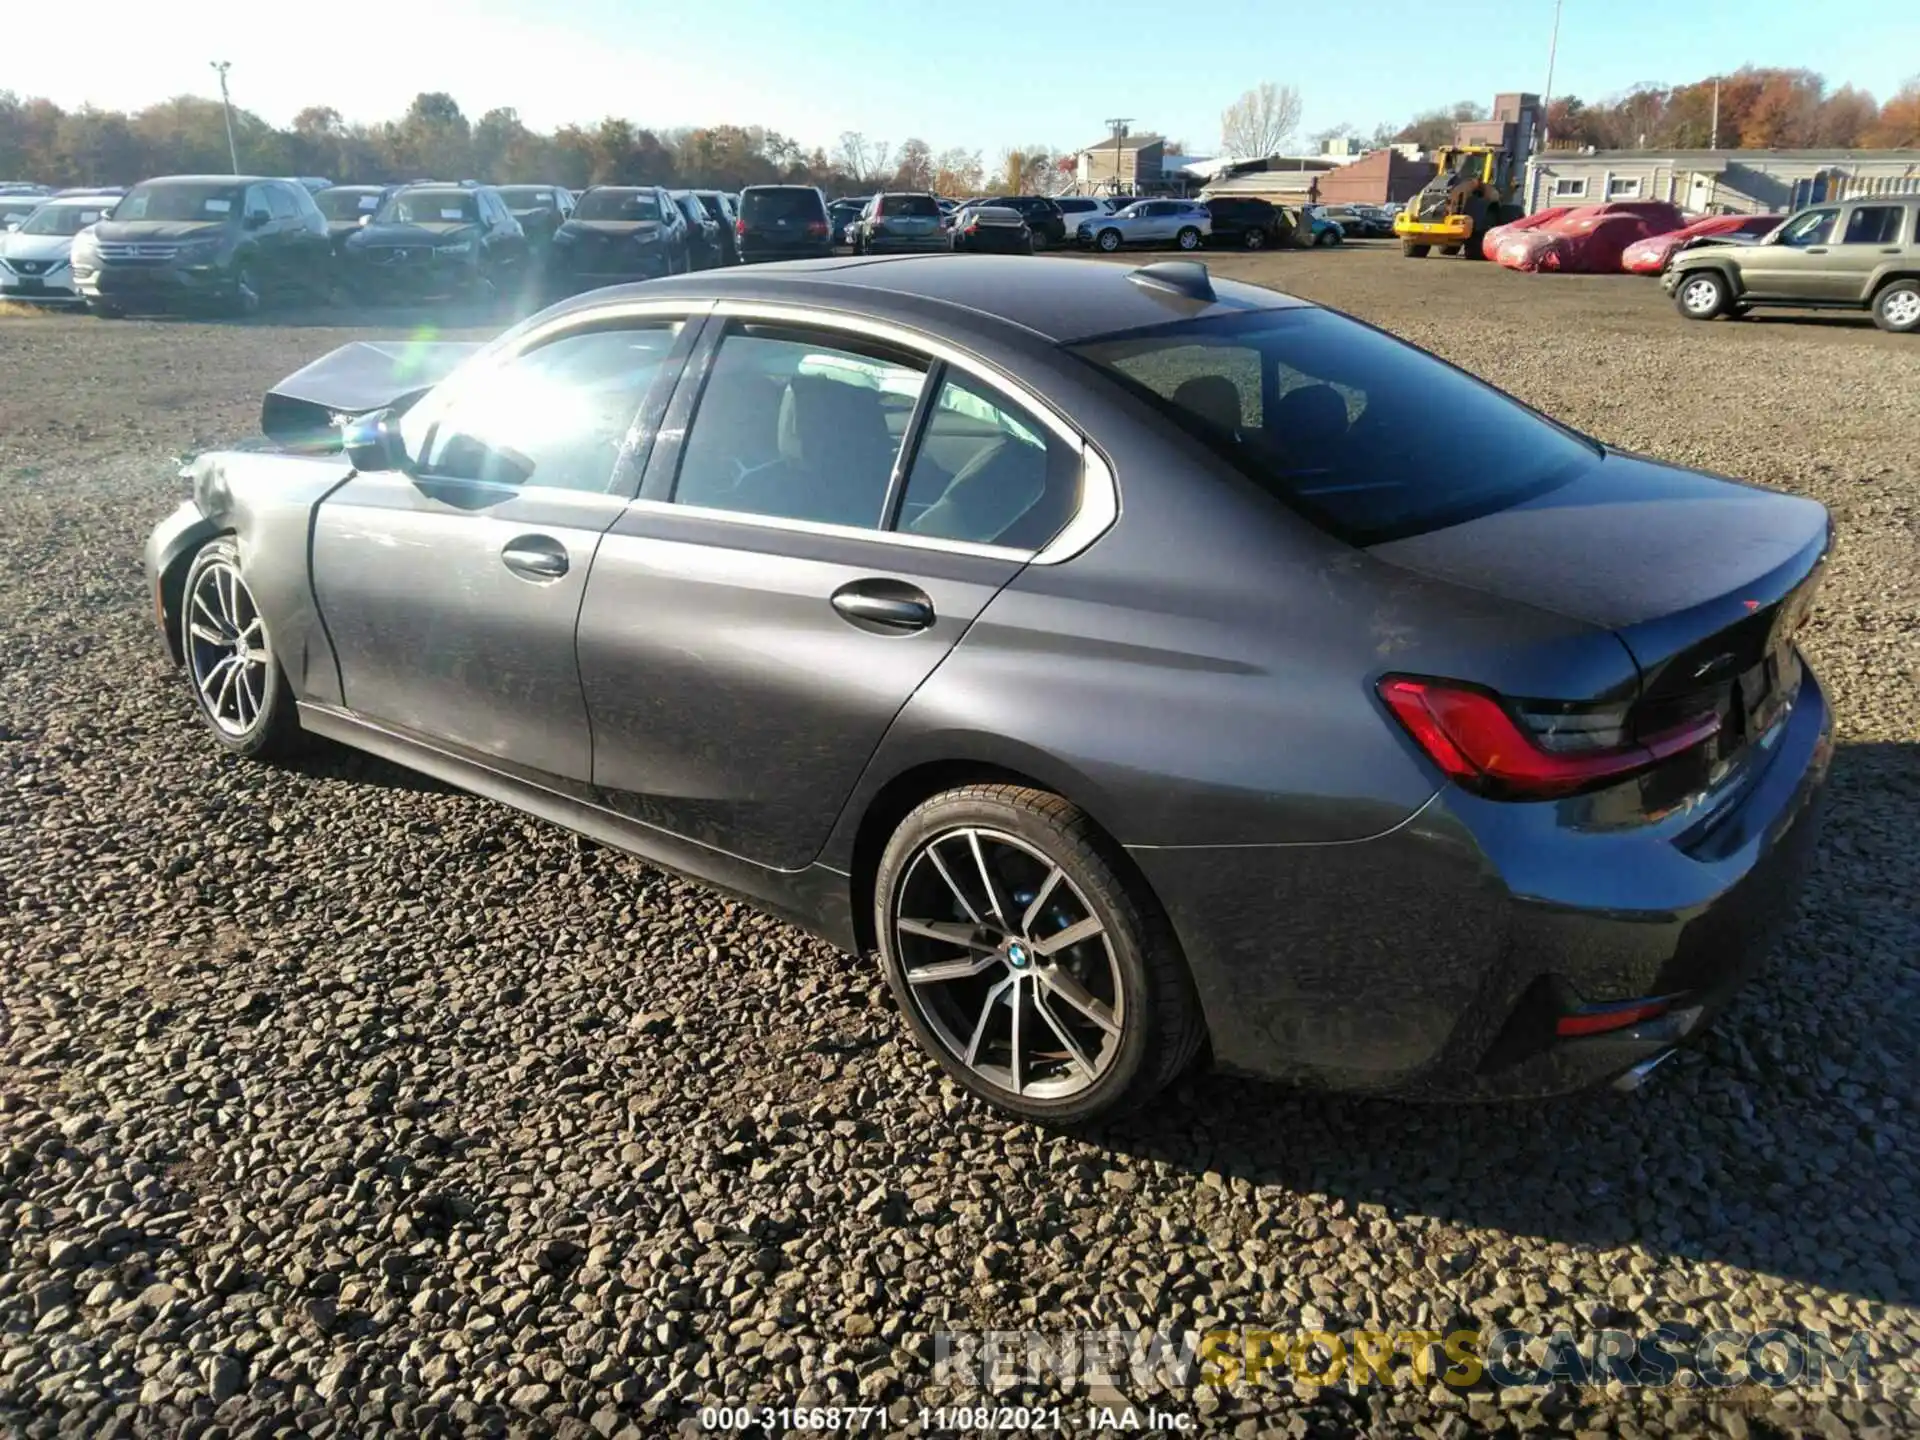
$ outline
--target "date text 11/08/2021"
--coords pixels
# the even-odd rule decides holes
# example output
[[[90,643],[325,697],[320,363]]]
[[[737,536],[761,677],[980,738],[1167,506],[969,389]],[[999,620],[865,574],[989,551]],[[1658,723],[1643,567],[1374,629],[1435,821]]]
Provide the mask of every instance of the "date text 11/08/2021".
[[[947,1407],[924,1407],[904,1416],[878,1406],[708,1406],[699,1411],[702,1430],[723,1432],[759,1429],[774,1433],[802,1431],[841,1432],[885,1431],[915,1421],[924,1432],[943,1433],[953,1431],[1058,1434],[1065,1428],[1078,1432],[1131,1432],[1190,1433],[1196,1429],[1196,1418],[1188,1412],[1122,1404],[1110,1406],[1092,1405],[1075,1414],[1058,1407],[966,1405]]]

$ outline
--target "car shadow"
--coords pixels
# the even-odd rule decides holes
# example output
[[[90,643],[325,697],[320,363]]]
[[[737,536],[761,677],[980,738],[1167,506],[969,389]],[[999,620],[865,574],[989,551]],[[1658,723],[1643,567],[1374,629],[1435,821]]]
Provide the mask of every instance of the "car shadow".
[[[1633,1246],[1653,1254],[1719,1262],[1900,1306],[1920,1302],[1920,1263],[1892,1238],[1910,1231],[1917,1080],[1911,1037],[1920,1024],[1920,985],[1911,958],[1920,952],[1920,850],[1905,841],[1920,794],[1920,744],[1844,745],[1836,755],[1823,834],[1797,915],[1763,968],[1704,1039],[1631,1095],[1608,1090],[1533,1104],[1437,1105],[1308,1093],[1215,1074],[1185,1081],[1167,1101],[1090,1136],[1110,1149],[1183,1169],[1385,1207],[1388,1212],[1606,1250]]]
[[[1819,311],[1797,312],[1790,310],[1772,310],[1763,308],[1749,311],[1738,317],[1741,323],[1771,325],[1779,324],[1823,328],[1878,330],[1871,315],[1864,311]]]
[[[428,775],[400,766],[380,757],[337,743],[314,740],[285,762],[284,768],[309,779],[338,781],[404,792],[431,795],[450,795],[459,793],[456,788]]]

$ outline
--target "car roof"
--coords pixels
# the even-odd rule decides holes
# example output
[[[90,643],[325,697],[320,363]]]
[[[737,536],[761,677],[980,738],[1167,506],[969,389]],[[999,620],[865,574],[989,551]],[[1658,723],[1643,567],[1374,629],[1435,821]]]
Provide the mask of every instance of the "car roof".
[[[943,254],[832,258],[739,267],[598,290],[580,298],[578,309],[620,300],[670,298],[746,300],[814,306],[881,319],[936,325],[943,333],[1005,336],[1010,328],[1062,344],[1125,331],[1250,310],[1301,307],[1307,302],[1256,286],[1213,277],[1214,300],[1207,302],[1131,280],[1135,267],[1090,260],[1035,261],[1025,257]]]
[[[145,184],[184,183],[219,184],[230,186],[240,186],[272,180],[293,183],[297,182],[287,181],[287,177],[246,175],[179,174],[149,177],[138,183]]]

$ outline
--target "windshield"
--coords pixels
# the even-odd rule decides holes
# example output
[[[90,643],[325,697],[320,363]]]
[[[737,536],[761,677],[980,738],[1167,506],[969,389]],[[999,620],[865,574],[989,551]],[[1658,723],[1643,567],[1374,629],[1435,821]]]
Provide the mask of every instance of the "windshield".
[[[111,206],[107,203],[96,202],[87,205],[65,204],[50,204],[40,207],[22,226],[19,233],[30,235],[71,237],[104,217]]]
[[[377,211],[381,201],[381,192],[377,190],[330,189],[314,195],[315,203],[325,218],[331,221],[353,221]]]
[[[500,187],[499,193],[511,210],[520,211],[544,208],[558,208],[554,191],[549,187],[519,186]]]
[[[655,190],[598,189],[587,192],[581,198],[572,218],[579,220],[638,222],[657,222],[663,219]]]
[[[478,218],[477,203],[472,193],[458,189],[403,190],[393,196],[376,212],[374,224],[419,224],[474,223]]]
[[[1070,347],[1229,460],[1247,477],[1347,544],[1368,545],[1434,530],[1508,507],[1566,482],[1599,461],[1597,448],[1464,372],[1381,332],[1328,311],[1302,307],[1191,321]]]
[[[120,221],[219,221],[240,210],[242,187],[222,182],[151,182],[134,187],[117,207],[113,218]]]

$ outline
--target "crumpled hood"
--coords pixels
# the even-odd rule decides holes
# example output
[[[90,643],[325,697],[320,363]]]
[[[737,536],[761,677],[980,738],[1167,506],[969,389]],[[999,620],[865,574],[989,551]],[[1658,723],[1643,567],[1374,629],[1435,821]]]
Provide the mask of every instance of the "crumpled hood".
[[[109,242],[168,241],[172,242],[221,237],[228,233],[223,223],[200,220],[188,221],[124,221],[102,220],[93,227],[98,240]]]

